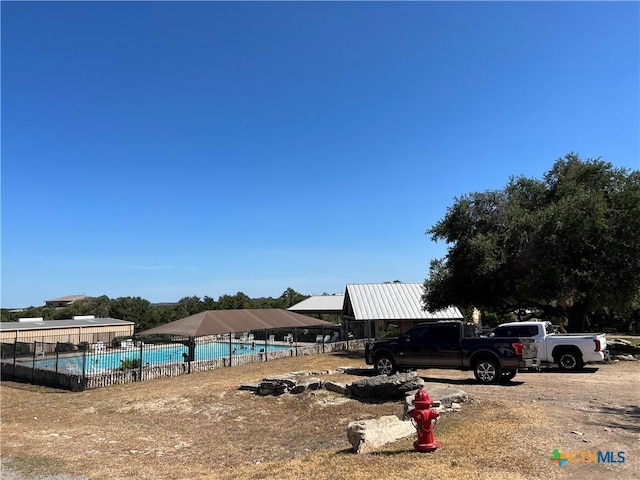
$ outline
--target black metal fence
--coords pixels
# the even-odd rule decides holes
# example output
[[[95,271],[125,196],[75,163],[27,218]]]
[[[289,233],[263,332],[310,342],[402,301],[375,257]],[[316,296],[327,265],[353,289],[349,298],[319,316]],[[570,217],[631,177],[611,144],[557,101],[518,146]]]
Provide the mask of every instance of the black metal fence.
[[[2,379],[11,379],[76,391],[112,385],[152,379],[269,360],[291,356],[305,355],[360,348],[364,348],[364,341],[352,339],[342,341],[334,335],[319,333],[313,339],[313,332],[301,332],[302,341],[292,333],[276,333],[260,332],[259,337],[249,332],[214,336],[148,340],[138,339],[121,339],[110,342],[80,343],[35,341],[31,342],[19,341],[0,344],[0,362]]]

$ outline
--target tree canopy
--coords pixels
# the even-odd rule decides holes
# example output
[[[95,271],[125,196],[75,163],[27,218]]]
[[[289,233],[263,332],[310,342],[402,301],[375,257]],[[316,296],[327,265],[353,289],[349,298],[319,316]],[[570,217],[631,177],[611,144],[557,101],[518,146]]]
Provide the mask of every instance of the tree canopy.
[[[453,305],[501,313],[523,310],[534,311],[543,318],[563,317],[568,320],[568,331],[585,329],[589,317],[610,309],[621,310],[636,306],[640,300],[640,172],[617,168],[599,159],[582,160],[574,153],[558,160],[541,180],[514,176],[502,190],[471,193],[456,199],[443,218],[427,232],[434,241],[445,240],[449,247],[445,258],[432,260],[425,286],[424,300],[430,311]]]
[[[256,308],[281,308],[286,309],[294,303],[304,300],[307,296],[297,292],[292,288],[288,288],[280,298],[264,298],[252,299],[241,291],[233,295],[221,295],[217,301],[207,295],[201,299],[197,296],[184,297],[175,303],[153,305],[148,301],[139,297],[120,297],[113,300],[106,296],[91,297],[75,302],[64,308],[46,307],[31,307],[19,312],[2,311],[2,321],[15,321],[19,317],[41,317],[47,320],[71,318],[76,315],[87,315],[92,314],[102,318],[109,317],[135,322],[137,331],[144,330],[208,310]]]

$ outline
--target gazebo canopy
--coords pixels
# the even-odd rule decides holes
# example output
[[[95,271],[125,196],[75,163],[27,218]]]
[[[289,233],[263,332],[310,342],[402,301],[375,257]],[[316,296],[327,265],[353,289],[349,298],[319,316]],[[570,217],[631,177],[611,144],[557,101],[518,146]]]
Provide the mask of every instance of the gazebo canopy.
[[[311,327],[318,326],[337,327],[336,324],[285,310],[281,309],[239,309],[235,310],[209,310],[140,332],[138,335],[169,334],[194,337],[256,330],[293,327]]]

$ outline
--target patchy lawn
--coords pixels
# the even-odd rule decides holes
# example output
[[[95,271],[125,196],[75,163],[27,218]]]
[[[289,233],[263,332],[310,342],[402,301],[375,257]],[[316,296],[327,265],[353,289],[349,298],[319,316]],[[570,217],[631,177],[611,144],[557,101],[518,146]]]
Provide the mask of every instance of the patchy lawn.
[[[416,475],[424,479],[501,479],[578,478],[615,475],[616,480],[638,477],[638,387],[640,380],[637,363],[608,365],[579,374],[551,372],[519,374],[511,385],[476,386],[471,372],[425,370],[418,373],[429,382],[449,383],[468,392],[471,400],[463,405],[461,412],[444,415],[434,429],[441,449],[428,455],[413,450],[413,437],[392,444],[371,455],[354,455],[345,434],[348,422],[387,415],[402,415],[402,402],[363,403],[323,390],[294,395],[261,397],[238,389],[241,383],[256,382],[270,375],[306,370],[334,370],[339,366],[365,368],[361,351],[290,358],[158,380],[75,393],[4,381],[1,390],[2,439],[1,456],[12,459],[11,467],[30,475],[84,475],[96,480],[137,479],[298,479],[304,475],[319,479],[401,479]],[[627,448],[626,465],[567,465],[561,469],[549,459],[553,449]],[[331,380],[347,383],[360,378],[337,373]],[[590,429],[602,429],[606,420],[608,432],[596,441]],[[625,392],[608,401],[605,393],[626,388]],[[582,429],[583,437],[570,432]]]

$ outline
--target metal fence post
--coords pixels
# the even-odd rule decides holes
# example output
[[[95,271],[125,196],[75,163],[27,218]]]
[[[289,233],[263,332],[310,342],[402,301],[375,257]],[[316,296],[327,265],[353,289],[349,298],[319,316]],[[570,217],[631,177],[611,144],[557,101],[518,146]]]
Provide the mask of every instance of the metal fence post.
[[[83,355],[82,374],[82,379],[85,380],[86,378],[86,364],[87,350],[83,350]]]
[[[32,360],[32,377],[31,382],[33,382],[35,378],[35,361],[36,355],[37,341],[34,341],[34,346]]]
[[[139,354],[140,352],[139,359],[139,381],[142,381],[143,365],[143,343],[141,340],[140,345]]]
[[[16,360],[17,354],[17,339],[18,338],[14,339],[13,359],[13,375],[15,379]]]

